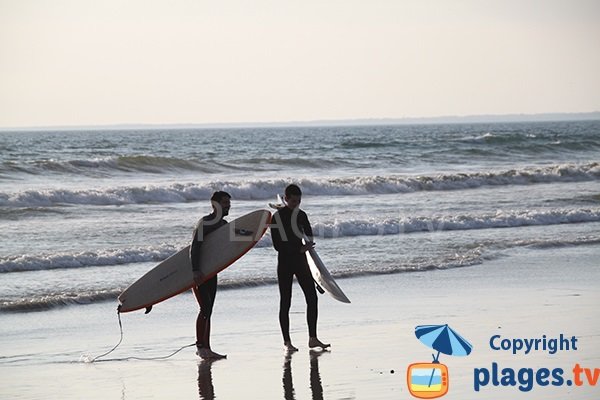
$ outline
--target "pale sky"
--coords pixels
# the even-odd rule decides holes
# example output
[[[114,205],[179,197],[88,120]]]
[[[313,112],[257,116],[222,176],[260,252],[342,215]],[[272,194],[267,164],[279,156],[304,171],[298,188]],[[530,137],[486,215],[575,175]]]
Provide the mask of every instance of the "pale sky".
[[[600,0],[279,0],[162,0],[0,0],[0,127],[129,124],[157,124],[303,121],[337,119],[422,117],[461,115],[600,111]]]

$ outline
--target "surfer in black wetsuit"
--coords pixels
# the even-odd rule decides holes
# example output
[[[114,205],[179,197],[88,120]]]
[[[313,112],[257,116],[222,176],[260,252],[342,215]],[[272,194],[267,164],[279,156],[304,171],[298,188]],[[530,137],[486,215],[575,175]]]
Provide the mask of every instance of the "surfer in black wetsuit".
[[[316,288],[308,264],[305,252],[315,246],[312,241],[306,244],[302,244],[302,232],[312,239],[313,233],[306,213],[299,208],[302,194],[301,189],[296,185],[291,184],[285,190],[285,206],[280,209],[273,215],[271,227],[271,234],[274,247],[278,253],[278,262],[277,271],[280,299],[279,320],[286,350],[291,351],[299,350],[292,345],[289,330],[289,312],[291,301],[293,276],[295,275],[305,296],[307,307],[307,319],[309,334],[309,348],[320,347],[324,349],[330,346],[321,342],[317,337],[317,320],[318,310]]]
[[[227,192],[217,191],[212,195],[211,200],[213,211],[212,213],[200,219],[193,233],[192,242],[190,248],[190,256],[195,283],[198,285],[192,288],[200,308],[196,323],[197,353],[202,359],[211,359],[226,358],[226,356],[213,352],[210,347],[210,319],[217,290],[217,277],[216,275],[203,283],[203,276],[200,271],[200,252],[204,237],[227,223],[223,218],[228,215],[230,207],[230,201],[231,197]]]

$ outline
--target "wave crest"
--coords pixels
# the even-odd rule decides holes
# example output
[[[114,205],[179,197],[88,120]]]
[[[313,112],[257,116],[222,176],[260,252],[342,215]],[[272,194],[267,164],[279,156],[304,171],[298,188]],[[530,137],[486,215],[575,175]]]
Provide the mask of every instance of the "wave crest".
[[[499,212],[495,214],[479,215],[463,215],[432,217],[419,217],[396,219],[387,219],[383,221],[354,220],[342,221],[337,221],[329,223],[318,223],[312,228],[316,236],[327,238],[382,235],[391,235],[416,232],[434,232],[458,230],[470,230],[517,227],[539,225],[553,225],[569,223],[600,222],[600,209],[578,210],[565,210],[555,209],[546,211],[527,211]]]
[[[600,163],[568,164],[524,168],[500,171],[414,176],[366,176],[339,178],[306,178],[298,181],[307,195],[318,196],[380,194],[389,194],[425,191],[437,191],[471,189],[484,186],[523,185],[542,183],[590,181],[600,179]],[[226,190],[239,200],[265,200],[274,198],[289,183],[287,179],[267,180],[216,181],[201,185],[193,184],[173,184],[165,187],[155,186],[121,187],[98,190],[32,190],[14,193],[0,193],[0,207],[45,207],[64,204],[105,205],[172,203],[207,200],[214,190]]]
[[[397,219],[385,219],[380,221],[351,219],[342,221],[322,222],[314,224],[313,231],[316,237],[327,238],[406,234],[416,232],[436,232],[458,230],[490,229],[540,225],[552,225],[569,223],[600,222],[600,209],[591,209],[569,210],[555,209],[546,211],[525,211],[503,212],[485,215],[463,215],[432,217],[412,217]],[[18,272],[55,269],[118,265],[145,262],[160,262],[180,250],[180,246],[165,244],[154,247],[143,247],[128,249],[115,249],[47,255],[29,255],[0,257],[0,273]],[[269,232],[261,238],[255,247],[262,248],[273,246]]]
[[[92,251],[69,253],[62,253],[50,255],[25,255],[4,257],[0,258],[0,273],[58,269],[71,268],[78,268],[94,266],[105,266],[154,261],[158,262],[164,260],[179,249],[172,245],[163,245],[158,247],[147,247],[128,249],[111,249]]]

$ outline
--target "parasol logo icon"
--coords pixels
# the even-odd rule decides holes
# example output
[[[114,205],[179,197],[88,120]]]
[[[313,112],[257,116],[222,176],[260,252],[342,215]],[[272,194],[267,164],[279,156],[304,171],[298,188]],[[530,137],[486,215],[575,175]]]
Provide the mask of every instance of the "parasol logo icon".
[[[441,353],[454,356],[466,356],[470,354],[472,350],[472,345],[446,324],[444,325],[420,325],[415,328],[415,336],[424,344],[438,353],[432,354],[433,362],[423,362],[410,364],[407,371],[407,383],[410,394],[416,398],[429,399],[441,397],[448,393],[449,387],[449,374],[447,366],[439,362],[439,357]]]

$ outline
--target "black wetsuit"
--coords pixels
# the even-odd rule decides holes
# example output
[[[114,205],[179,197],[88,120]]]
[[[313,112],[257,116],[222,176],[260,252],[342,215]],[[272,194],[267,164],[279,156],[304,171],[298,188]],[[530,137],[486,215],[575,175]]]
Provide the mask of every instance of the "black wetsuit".
[[[216,213],[211,213],[201,219],[194,230],[192,241],[190,248],[190,256],[193,272],[199,271],[200,267],[199,262],[201,247],[204,237],[227,223],[224,219],[217,220]],[[216,275],[197,287],[200,298],[200,313],[206,320],[211,316],[217,289],[217,277]],[[199,237],[199,227],[202,226],[202,232]]]
[[[314,282],[308,264],[305,253],[301,252],[302,243],[301,232],[312,238],[313,233],[306,213],[299,209],[293,210],[285,206],[273,215],[271,226],[271,234],[274,247],[278,252],[278,261],[277,272],[280,295],[280,303],[279,318],[283,336],[286,342],[290,341],[289,328],[289,311],[291,303],[293,275],[295,275],[304,293],[307,305],[307,320],[310,337],[317,337],[317,296]]]

